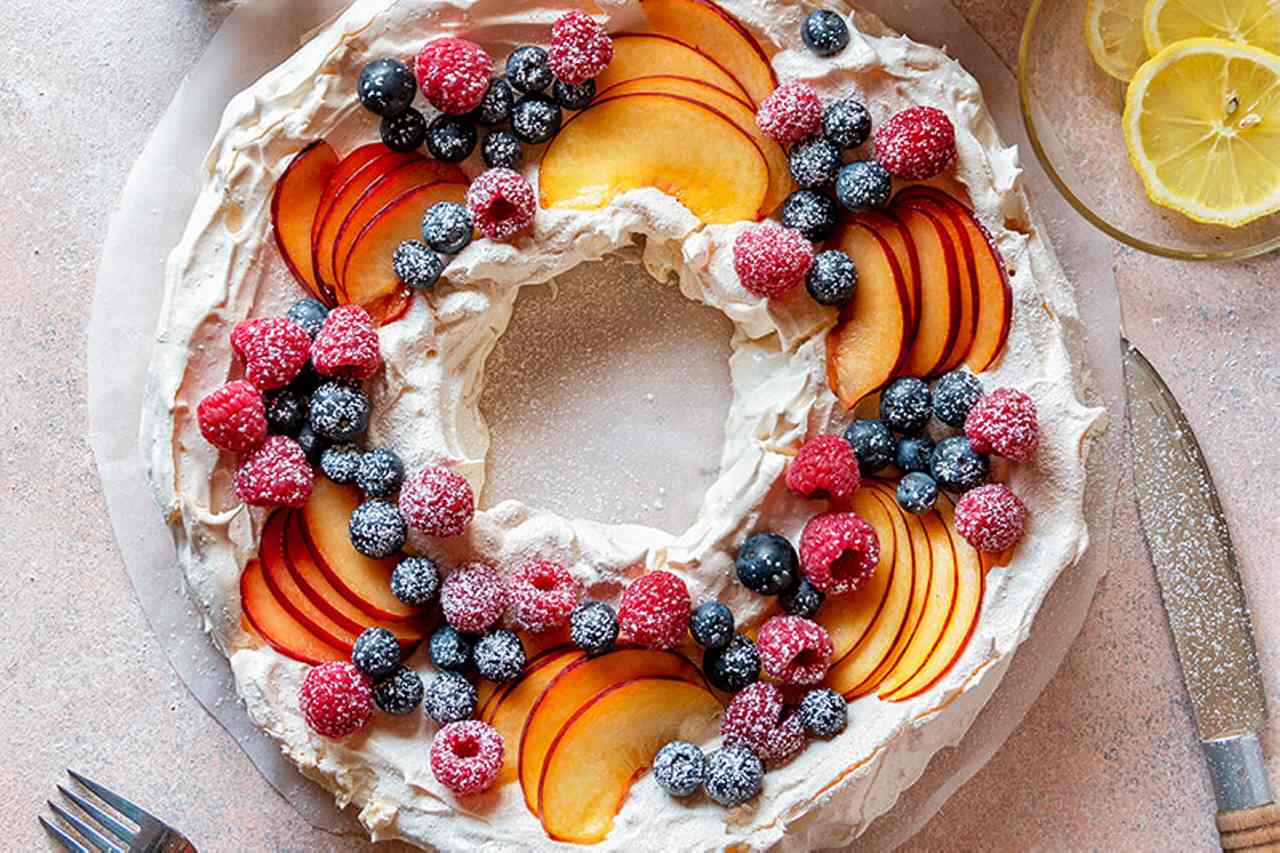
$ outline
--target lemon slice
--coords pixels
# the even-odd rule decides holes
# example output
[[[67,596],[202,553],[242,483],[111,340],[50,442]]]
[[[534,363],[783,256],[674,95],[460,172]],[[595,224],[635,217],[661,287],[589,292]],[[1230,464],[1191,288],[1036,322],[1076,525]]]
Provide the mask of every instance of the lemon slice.
[[[1128,88],[1123,123],[1130,158],[1153,202],[1179,211],[1196,221],[1237,227],[1280,209],[1280,56],[1258,48],[1221,39],[1193,38],[1170,45],[1140,67]]]
[[[1143,34],[1143,15],[1145,0],[1088,0],[1084,24],[1085,34],[1089,49],[1096,63],[1109,75],[1123,81],[1128,81],[1148,55]]]
[[[1148,0],[1143,16],[1144,37],[1150,55],[1154,55],[1169,45],[1184,39],[1196,37],[1215,37],[1253,45],[1280,54],[1280,5],[1274,0]]]

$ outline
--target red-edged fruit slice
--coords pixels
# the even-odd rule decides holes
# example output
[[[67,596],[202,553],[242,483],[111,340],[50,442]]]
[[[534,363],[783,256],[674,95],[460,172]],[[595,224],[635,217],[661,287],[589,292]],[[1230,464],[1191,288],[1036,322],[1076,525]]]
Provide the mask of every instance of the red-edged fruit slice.
[[[310,144],[295,156],[275,185],[271,207],[271,216],[276,244],[293,277],[314,297],[329,304],[333,304],[330,296],[318,286],[314,274],[311,246],[311,230],[325,190],[338,165],[336,151],[322,140]]]
[[[840,661],[865,637],[883,609],[897,572],[895,561],[896,551],[896,532],[888,510],[866,489],[859,489],[853,497],[852,509],[875,528],[880,544],[880,559],[870,580],[860,589],[852,593],[829,597],[815,618],[817,622],[826,628],[833,645],[833,661]]]
[[[916,208],[899,208],[894,211],[910,233],[919,258],[921,281],[920,319],[914,342],[902,370],[903,375],[926,377],[939,373],[952,354],[959,334],[961,316],[959,263],[957,251],[939,217],[932,212]]]
[[[348,652],[328,644],[291,615],[274,595],[266,582],[262,567],[258,560],[251,560],[246,566],[241,576],[240,587],[243,614],[258,635],[280,653],[304,663],[315,664],[348,659]]]
[[[289,613],[312,632],[329,644],[350,652],[358,634],[343,627],[330,618],[310,600],[298,585],[295,578],[290,574],[285,556],[284,531],[292,516],[292,511],[283,509],[273,512],[263,530],[258,556],[263,572],[265,581],[274,596]]]
[[[585,657],[585,653],[574,648],[566,648],[546,653],[536,661],[531,661],[522,676],[499,693],[489,704],[488,712],[481,717],[494,726],[503,737],[504,743],[512,745],[506,751],[497,782],[499,786],[515,781],[518,775],[519,751],[516,747],[532,706],[542,694],[548,684],[562,671],[573,663]]]
[[[920,262],[910,232],[889,209],[874,209],[856,213],[854,218],[876,231],[889,245],[893,251],[905,280],[910,310],[908,324],[911,331],[911,340],[908,345],[913,342],[920,318],[921,286]]]
[[[353,175],[379,156],[391,153],[391,149],[379,142],[366,144],[353,150],[340,160],[324,190],[312,224],[311,241],[313,245],[317,242],[320,229],[331,208],[335,197]]]
[[[694,47],[668,36],[658,34],[625,32],[613,34],[614,53],[610,64],[596,79],[598,91],[603,91],[622,81],[656,74],[684,76],[702,80],[754,104],[753,100],[734,75],[714,60]]]

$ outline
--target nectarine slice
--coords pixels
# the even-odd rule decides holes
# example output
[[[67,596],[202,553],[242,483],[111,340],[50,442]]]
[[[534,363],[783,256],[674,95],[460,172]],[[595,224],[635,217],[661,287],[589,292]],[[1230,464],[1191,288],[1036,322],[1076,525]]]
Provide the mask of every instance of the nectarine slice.
[[[889,245],[898,261],[899,268],[903,274],[906,284],[910,309],[908,323],[910,331],[908,346],[913,342],[920,318],[921,280],[919,259],[910,233],[891,211],[886,209],[873,209],[855,213],[855,218],[875,230]]]
[[[276,244],[293,277],[314,297],[332,304],[331,297],[318,286],[314,275],[311,239],[311,230],[326,187],[338,164],[337,152],[326,142],[322,140],[312,143],[297,154],[277,181],[272,197],[271,216]]]
[[[829,597],[814,619],[826,628],[833,644],[833,661],[839,661],[860,642],[870,629],[884,605],[895,575],[896,533],[890,515],[881,503],[864,488],[853,494],[852,509],[875,528],[880,544],[880,559],[870,580],[859,590],[843,595]]]
[[[685,76],[702,80],[740,97],[750,103],[755,102],[735,77],[713,59],[694,48],[668,36],[639,33],[618,33],[613,35],[614,54],[609,66],[596,78],[597,90],[603,91],[620,82],[638,77],[659,74]]]
[[[315,664],[348,659],[348,652],[328,644],[291,615],[275,597],[266,582],[259,560],[251,560],[246,566],[241,576],[240,587],[243,614],[259,636],[280,653],[304,663]]]
[[[672,739],[699,737],[722,710],[716,697],[703,686],[673,678],[642,678],[616,683],[593,698],[569,719],[549,749],[539,786],[542,827],[552,839],[579,844],[597,843],[607,836],[633,782],[650,764],[657,750]]]
[[[919,258],[921,287],[920,318],[915,339],[902,370],[904,375],[925,377],[937,374],[953,352],[960,329],[960,282],[957,252],[940,219],[932,212],[911,208],[899,208],[894,211],[910,233]]]
[[[331,619],[306,596],[288,570],[284,548],[284,533],[286,524],[291,516],[291,511],[281,509],[272,513],[263,529],[258,555],[266,584],[276,599],[293,617],[328,644],[350,652],[356,639],[357,634],[344,628]]]
[[[483,718],[503,735],[504,743],[512,745],[504,754],[504,762],[500,771],[497,784],[504,785],[515,780],[518,773],[519,755],[516,747],[532,706],[542,694],[548,684],[564,669],[586,655],[578,649],[564,649],[546,655],[536,664],[530,665],[517,681],[509,685],[490,703],[491,707]]]
[[[311,240],[313,244],[317,241],[320,228],[331,207],[335,197],[353,175],[371,161],[382,155],[392,153],[390,149],[378,141],[358,147],[341,159],[324,189],[312,227]]]

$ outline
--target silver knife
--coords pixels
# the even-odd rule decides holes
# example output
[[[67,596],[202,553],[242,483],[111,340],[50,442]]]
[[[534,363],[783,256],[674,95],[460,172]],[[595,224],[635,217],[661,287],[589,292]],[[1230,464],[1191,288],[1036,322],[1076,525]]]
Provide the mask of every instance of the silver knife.
[[[1144,356],[1127,341],[1122,341],[1135,488],[1142,529],[1152,558],[1196,726],[1205,753],[1219,810],[1217,822],[1224,850],[1280,844],[1280,805],[1274,804],[1258,734],[1266,719],[1266,706],[1249,608],[1238,572],[1235,551],[1210,471],[1187,419],[1165,383]]]

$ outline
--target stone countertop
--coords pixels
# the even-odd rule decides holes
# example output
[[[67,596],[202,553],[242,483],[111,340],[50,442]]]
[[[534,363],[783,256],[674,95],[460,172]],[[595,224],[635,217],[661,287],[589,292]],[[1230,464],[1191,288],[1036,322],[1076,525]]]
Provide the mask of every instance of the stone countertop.
[[[183,74],[194,63],[228,9],[216,0],[118,0],[106,6],[81,0],[10,0],[0,10],[0,280],[0,362],[8,365],[0,390],[4,439],[0,540],[5,569],[0,578],[0,657],[7,684],[0,698],[0,818],[9,850],[49,847],[34,819],[68,764],[112,785],[183,827],[203,850],[329,851],[370,848],[313,830],[267,785],[228,736],[205,714],[170,670],[134,599],[107,518],[86,431],[85,334],[100,245],[125,176]],[[1214,849],[1211,798],[1155,585],[1131,506],[1123,506],[1111,574],[1101,584],[1088,621],[1062,668],[1007,744],[908,846],[913,850]],[[1280,523],[1267,497],[1276,474],[1273,419],[1279,408],[1280,257],[1216,266],[1160,261],[1117,246],[1114,257],[1130,335],[1163,373],[1189,413],[1215,471],[1236,539],[1259,630],[1259,646],[1271,696],[1280,698],[1280,593],[1265,575],[1280,544]],[[1006,61],[1012,65],[1026,0],[955,0]],[[1280,726],[1273,722],[1265,736],[1274,781],[1280,774]]]

